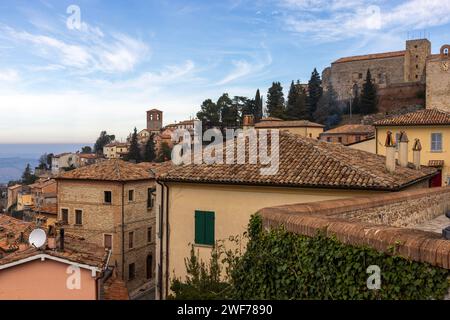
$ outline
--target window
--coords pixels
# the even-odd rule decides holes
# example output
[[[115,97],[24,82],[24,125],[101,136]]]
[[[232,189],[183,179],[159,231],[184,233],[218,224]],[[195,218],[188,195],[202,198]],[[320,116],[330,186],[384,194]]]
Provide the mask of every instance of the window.
[[[327,137],[326,141],[327,139],[327,142],[329,142],[331,141],[331,137]]]
[[[83,223],[82,214],[82,210],[75,210],[75,224],[78,225],[82,225]]]
[[[442,133],[432,133],[431,136],[431,151],[442,151]]]
[[[108,234],[105,234],[104,237],[104,247],[108,249],[111,249],[112,247],[112,235]]]
[[[154,204],[153,195],[154,189],[150,189],[150,187],[147,191],[147,207],[148,209],[153,208]]]
[[[129,202],[134,201],[134,190],[129,190],[128,193],[128,200],[131,201]]]
[[[152,229],[150,226],[147,230],[147,242],[150,243],[152,242]]]
[[[68,224],[69,222],[68,213],[69,215],[69,210],[67,209],[61,209],[61,219],[64,224]]]
[[[148,255],[147,257],[146,264],[146,273],[147,279],[151,279],[153,276],[153,259],[152,255]]]
[[[112,202],[112,195],[111,191],[104,191],[104,203],[109,204],[113,203]]]
[[[135,263],[131,263],[130,265],[129,263],[128,270],[128,280],[133,280],[135,277]]]
[[[356,136],[356,138],[355,138],[358,143],[361,139],[361,137],[360,136]]]
[[[341,143],[342,143],[342,137],[338,137],[338,142]]]
[[[215,241],[215,212],[195,211],[195,243],[205,245],[214,245]]]
[[[363,78],[363,74],[361,73],[359,73],[359,79],[362,79]]]
[[[129,232],[129,247],[131,250],[134,246],[134,232]]]

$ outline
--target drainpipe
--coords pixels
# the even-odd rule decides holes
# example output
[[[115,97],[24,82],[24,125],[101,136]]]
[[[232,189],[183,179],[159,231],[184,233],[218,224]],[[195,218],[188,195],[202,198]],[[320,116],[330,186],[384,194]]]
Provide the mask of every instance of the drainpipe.
[[[165,184],[166,190],[166,280],[166,296],[167,298],[169,287],[169,187]]]
[[[163,231],[164,209],[164,186],[157,179],[156,182],[161,188],[161,195],[159,212],[158,212],[160,219],[159,218],[158,235],[160,247],[159,261],[158,272],[158,276],[159,296],[160,300],[162,300],[163,294],[163,277],[162,273],[163,259]]]
[[[386,149],[386,166],[387,170],[391,173],[395,172],[396,165],[395,156],[395,147],[392,136],[392,132],[388,131],[387,133],[385,145]]]
[[[122,223],[121,223],[122,243],[122,280],[125,281],[125,239],[124,234],[125,236],[124,217],[125,213],[124,212],[124,184],[122,181],[122,198],[121,203],[122,201],[121,209],[122,207],[121,217]]]
[[[420,140],[416,138],[414,143],[413,150],[413,160],[414,166],[416,170],[420,170],[421,166],[421,163],[420,156],[422,148],[421,145]]]

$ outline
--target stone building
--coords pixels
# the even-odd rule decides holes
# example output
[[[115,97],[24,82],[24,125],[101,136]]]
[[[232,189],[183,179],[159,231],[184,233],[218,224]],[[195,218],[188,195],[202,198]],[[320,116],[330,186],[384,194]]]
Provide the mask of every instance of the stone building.
[[[440,54],[431,56],[427,61],[426,78],[426,100],[427,108],[435,108],[442,109],[446,111],[450,111],[450,57],[449,55],[450,45],[443,45],[440,51]]]
[[[116,266],[119,278],[125,281],[132,296],[139,289],[147,290],[153,288],[154,270],[155,222],[154,193],[155,189],[155,174],[150,170],[135,164],[115,159],[80,168],[63,174],[57,178],[58,202],[58,220],[69,233],[81,236],[90,242],[112,250],[110,265]]]
[[[163,118],[163,112],[159,110],[155,109],[152,109],[147,111],[147,130],[149,133],[153,133],[158,134],[162,128]]]
[[[446,107],[444,99],[450,97],[449,89],[450,79],[446,66],[449,46],[443,46],[440,55],[432,55],[431,42],[427,39],[406,40],[406,48],[402,51],[388,52],[341,58],[335,61],[322,72],[323,84],[325,89],[331,84],[337,93],[339,100],[347,101],[360,94],[366,77],[367,70],[370,69],[373,79],[379,90],[380,111],[387,112],[409,106],[420,105],[425,108],[425,90],[427,94],[427,107]]]

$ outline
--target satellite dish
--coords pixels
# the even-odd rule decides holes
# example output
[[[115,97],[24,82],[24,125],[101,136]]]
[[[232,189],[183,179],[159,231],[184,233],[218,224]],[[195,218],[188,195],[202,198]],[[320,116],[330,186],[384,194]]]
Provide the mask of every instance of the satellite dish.
[[[30,233],[29,240],[29,244],[38,248],[42,247],[45,244],[46,240],[46,233],[44,230],[37,228]]]

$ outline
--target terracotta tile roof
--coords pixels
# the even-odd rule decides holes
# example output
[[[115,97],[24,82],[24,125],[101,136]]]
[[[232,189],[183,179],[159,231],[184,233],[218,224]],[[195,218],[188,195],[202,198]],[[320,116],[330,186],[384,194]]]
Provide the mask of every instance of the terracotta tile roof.
[[[443,167],[444,165],[444,160],[430,160],[428,164],[428,166],[433,167]]]
[[[30,188],[35,189],[41,189],[48,186],[56,183],[57,182],[53,179],[41,179],[39,180],[33,184],[29,185]]]
[[[34,223],[27,222],[13,218],[4,214],[0,214],[0,252],[3,251],[5,252],[10,250],[16,245],[12,244],[19,241],[22,232],[24,235],[24,237],[27,237],[32,229],[36,227]],[[8,240],[8,236],[11,236],[9,242]]]
[[[385,166],[385,157],[354,149],[338,144],[332,144],[314,139],[306,138],[281,130],[279,148],[279,171],[273,175],[260,175],[260,168],[266,167],[260,164],[214,164],[210,165],[204,164],[197,165],[193,164],[178,166],[164,174],[159,180],[165,181],[203,183],[244,184],[274,186],[305,187],[338,188],[381,190],[398,190],[411,184],[427,179],[436,174],[436,169],[425,167],[415,171],[411,163],[409,168],[397,167],[395,173],[389,173]],[[248,144],[246,153],[248,156]],[[225,149],[222,154],[226,155]]]
[[[340,126],[322,133],[319,135],[334,134],[374,134],[375,132],[375,127],[374,127],[370,125],[352,124],[348,124],[346,125]]]
[[[354,56],[341,58],[333,62],[334,63],[341,63],[359,61],[365,60],[380,59],[390,58],[397,57],[401,57],[405,55],[406,51],[395,51],[393,52],[389,52],[373,54],[363,55]]]
[[[161,163],[149,162],[144,162],[137,164],[147,170],[151,170],[155,175],[157,177],[158,177],[166,173],[170,170],[174,168],[175,166],[172,161],[166,161]]]
[[[257,122],[259,123],[255,124],[255,128],[273,128],[294,127],[317,127],[321,128],[324,127],[323,125],[305,120],[282,121],[276,120],[269,120],[271,121],[264,120],[266,121]]]
[[[113,159],[100,162],[100,163],[90,165],[67,172],[63,173],[55,178],[58,180],[66,179],[83,180],[119,181],[129,181],[153,179],[155,177],[153,173],[136,164],[117,159]]]
[[[421,125],[450,125],[450,113],[441,110],[435,109],[425,109],[414,112],[388,118],[378,121],[373,124],[376,126],[398,126]]]
[[[3,215],[0,215],[0,227],[3,228],[3,232],[0,232],[0,244],[6,244],[6,237],[8,233],[13,233],[16,241],[15,247],[16,245],[15,251],[7,254],[0,258],[0,266],[40,254],[47,254],[56,257],[65,259],[72,262],[80,263],[103,269],[107,261],[108,253],[104,248],[87,242],[82,238],[69,234],[65,233],[64,251],[44,249],[37,249],[33,247],[29,247],[22,250],[18,250],[19,239],[22,231],[24,234],[24,241],[27,242],[29,234],[36,226],[36,224],[32,222],[27,222]],[[6,247],[0,245],[0,249]]]
[[[128,147],[128,144],[127,143],[117,142],[114,142],[110,143],[104,146],[107,147]]]
[[[260,122],[269,121],[283,121],[282,119],[275,117],[265,117],[261,119]]]
[[[104,284],[104,295],[103,299],[106,300],[129,300],[129,293],[125,283],[121,280],[115,277],[111,276]]]
[[[9,190],[13,190],[18,189],[22,187],[22,185],[18,184],[16,184],[16,185],[8,187]]]
[[[87,154],[79,154],[79,157],[85,159],[97,159],[98,157],[98,155],[94,154],[89,154],[85,153]]]

